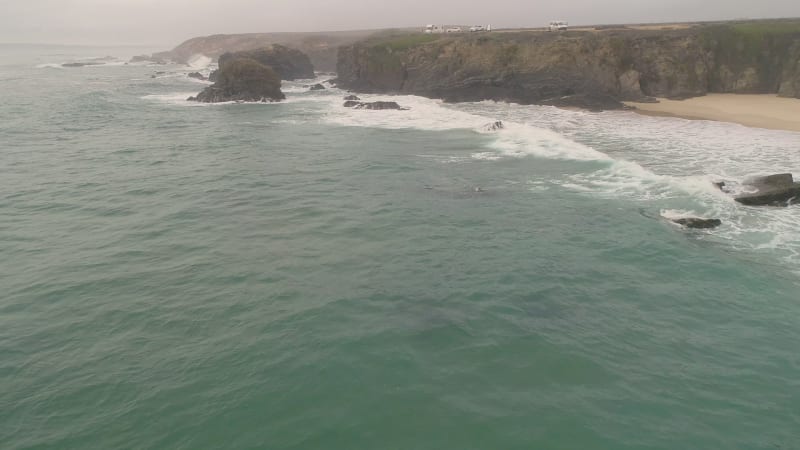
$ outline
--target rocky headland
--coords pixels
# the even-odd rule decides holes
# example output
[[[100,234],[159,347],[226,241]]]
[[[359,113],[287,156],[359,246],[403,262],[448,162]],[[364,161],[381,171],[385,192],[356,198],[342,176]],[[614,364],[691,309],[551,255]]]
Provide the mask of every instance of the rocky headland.
[[[331,72],[335,70],[336,66],[339,47],[348,45],[366,38],[374,33],[374,31],[347,31],[343,32],[281,33],[222,34],[192,38],[182,43],[171,50],[150,55],[143,55],[135,57],[133,62],[146,62],[161,63],[169,61],[186,65],[195,55],[203,55],[215,59],[226,53],[255,50],[277,44],[301,51],[309,57],[316,70]]]
[[[585,108],[595,110],[624,108],[623,101],[653,101],[657,98],[682,99],[713,93],[767,93],[800,99],[800,24],[796,21],[757,21],[751,22],[703,25],[667,30],[618,29],[555,33],[539,32],[499,32],[450,35],[402,34],[375,36],[340,49],[337,67],[339,87],[357,92],[410,94],[442,99],[453,102],[491,100]]]

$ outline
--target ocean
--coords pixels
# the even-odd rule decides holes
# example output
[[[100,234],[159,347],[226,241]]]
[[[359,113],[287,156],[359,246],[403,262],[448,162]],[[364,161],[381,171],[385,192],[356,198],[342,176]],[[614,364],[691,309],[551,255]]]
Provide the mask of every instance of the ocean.
[[[0,449],[798,449],[800,439],[800,207],[760,208],[741,206],[711,184],[724,179],[735,191],[748,176],[800,170],[800,133],[754,129],[733,124],[644,116],[625,111],[596,113],[491,102],[453,104],[412,96],[364,95],[363,100],[395,100],[408,111],[367,111],[342,108],[343,90],[308,91],[305,86],[331,77],[284,83],[285,103],[196,105],[185,100],[206,86],[185,74],[212,69],[208,58],[197,58],[193,67],[124,64],[142,49],[2,45],[0,54]],[[687,215],[720,218],[724,224],[716,230],[686,230],[668,220]],[[90,60],[98,65],[64,68],[62,63]],[[488,132],[485,125],[501,120],[506,128]]]

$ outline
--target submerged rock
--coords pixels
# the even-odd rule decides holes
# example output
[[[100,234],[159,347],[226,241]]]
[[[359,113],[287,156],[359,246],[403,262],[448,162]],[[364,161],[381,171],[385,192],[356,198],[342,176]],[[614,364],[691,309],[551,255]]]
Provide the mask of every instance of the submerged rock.
[[[788,206],[794,203],[796,199],[800,198],[800,183],[795,183],[792,174],[787,173],[754,178],[746,181],[745,185],[755,189],[755,192],[740,195],[734,198],[739,203],[750,206]]]
[[[498,131],[504,129],[505,127],[504,123],[501,121],[498,121],[491,123],[484,126],[483,129],[486,131]]]
[[[73,62],[71,63],[66,63],[62,64],[62,67],[67,68],[78,68],[88,66],[94,66],[101,65],[104,63],[98,62]]]
[[[186,75],[190,78],[196,79],[204,81],[208,79],[205,76],[199,72],[193,72]]]
[[[285,96],[281,90],[281,80],[275,71],[252,59],[246,58],[239,58],[235,59],[228,59],[221,67],[215,84],[208,87],[195,97],[191,97],[187,100],[209,103],[236,101],[271,102],[283,100]]]
[[[354,95],[349,95],[345,97],[344,96],[344,100],[349,101],[359,101],[361,100],[358,96]]]
[[[407,108],[404,108],[395,102],[380,101],[372,102],[362,102],[351,100],[349,100],[344,103],[344,106],[356,109],[379,110],[407,110]]]
[[[326,89],[324,85],[317,83],[319,84],[317,84],[310,86],[309,90],[311,91],[324,90]]]
[[[673,219],[672,221],[677,224],[684,226],[688,228],[699,229],[711,229],[719,227],[723,222],[719,219],[709,219],[689,217],[685,218]]]

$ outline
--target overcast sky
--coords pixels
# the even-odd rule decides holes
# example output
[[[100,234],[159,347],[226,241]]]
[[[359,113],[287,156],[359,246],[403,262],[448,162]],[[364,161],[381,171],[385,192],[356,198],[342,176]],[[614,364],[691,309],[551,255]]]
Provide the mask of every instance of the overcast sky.
[[[551,20],[566,20],[573,24],[652,22],[800,16],[800,0],[482,0],[140,0],[0,0],[0,42],[100,44],[145,44],[171,47],[190,37],[220,33],[339,30],[418,26],[428,23],[459,24],[491,24],[495,27],[522,27],[541,26]]]

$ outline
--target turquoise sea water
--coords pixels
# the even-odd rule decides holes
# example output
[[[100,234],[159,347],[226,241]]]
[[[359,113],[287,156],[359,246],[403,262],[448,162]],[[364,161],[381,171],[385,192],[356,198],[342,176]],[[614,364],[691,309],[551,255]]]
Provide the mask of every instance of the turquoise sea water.
[[[186,77],[189,67],[122,65],[137,50],[0,45],[0,449],[176,449],[249,448],[282,449],[796,449],[800,441],[800,209],[747,209],[710,187],[710,181],[725,179],[735,188],[747,175],[800,170],[800,134],[709,122],[643,117],[628,112],[590,113],[488,102],[452,106],[416,97],[394,97],[410,111],[354,111],[341,108],[342,91],[306,92],[303,82],[285,84],[288,100],[281,104],[194,105],[182,100],[205,86]],[[725,225],[711,232],[686,231],[664,219],[685,214],[720,217]],[[100,66],[66,69],[57,64],[109,55],[119,57]],[[503,119],[507,129],[486,133],[481,125]]]

